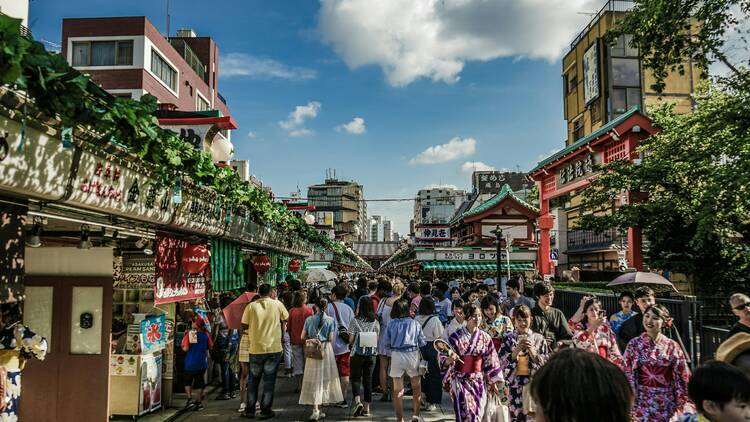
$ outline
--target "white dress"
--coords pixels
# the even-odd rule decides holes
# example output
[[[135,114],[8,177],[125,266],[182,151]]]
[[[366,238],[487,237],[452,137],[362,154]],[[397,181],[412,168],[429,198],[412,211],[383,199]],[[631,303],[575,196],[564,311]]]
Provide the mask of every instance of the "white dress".
[[[300,405],[317,405],[335,403],[339,403],[344,400],[340,384],[338,372],[331,342],[327,340],[324,344],[322,360],[306,358],[303,378],[299,401]],[[311,338],[318,332],[317,328],[320,314],[316,314],[306,319],[304,330],[307,334],[307,338]],[[323,329],[321,329],[319,338],[326,338],[334,328],[333,319],[327,316],[324,322]]]

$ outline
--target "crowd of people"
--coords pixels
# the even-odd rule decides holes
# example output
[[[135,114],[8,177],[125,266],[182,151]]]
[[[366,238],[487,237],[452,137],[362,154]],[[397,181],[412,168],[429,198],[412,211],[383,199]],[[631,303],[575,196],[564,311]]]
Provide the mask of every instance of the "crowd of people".
[[[397,421],[423,422],[422,411],[433,411],[443,403],[444,393],[450,397],[457,422],[487,421],[487,413],[507,408],[507,420],[560,422],[607,421],[695,421],[730,422],[750,419],[750,304],[750,297],[734,294],[729,302],[740,320],[717,359],[692,371],[682,343],[667,335],[673,322],[668,310],[656,302],[654,292],[646,286],[619,296],[620,311],[609,317],[597,297],[584,296],[577,311],[568,318],[554,306],[555,290],[549,282],[538,281],[526,297],[522,280],[508,279],[504,295],[491,278],[483,282],[403,281],[397,278],[362,276],[354,282],[336,280],[311,287],[289,282],[276,287],[262,284],[242,315],[242,329],[237,333],[214,321],[214,340],[198,317],[192,325],[197,338],[184,341],[187,402],[197,409],[202,408],[203,371],[207,368],[206,351],[214,347],[225,352],[211,354],[221,361],[223,387],[218,399],[233,398],[239,385],[241,398],[240,412],[250,418],[269,419],[276,415],[272,409],[277,372],[295,378],[300,405],[310,406],[310,421],[324,419],[323,406],[349,408],[351,417],[369,416],[375,393],[385,402],[391,402]],[[241,369],[238,377],[226,363],[233,354],[238,354]],[[197,390],[197,402],[192,401],[193,390]],[[742,344],[728,351],[732,343]]]

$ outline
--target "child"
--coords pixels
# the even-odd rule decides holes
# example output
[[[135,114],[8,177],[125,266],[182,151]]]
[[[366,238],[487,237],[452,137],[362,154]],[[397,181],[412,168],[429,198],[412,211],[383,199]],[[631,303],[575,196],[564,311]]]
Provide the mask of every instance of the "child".
[[[709,361],[695,370],[688,384],[688,394],[700,413],[681,417],[680,422],[733,422],[750,420],[750,382],[740,370],[726,363],[717,361]]]
[[[181,345],[182,350],[186,352],[184,363],[185,391],[187,395],[187,399],[186,408],[192,406],[194,410],[203,410],[202,402],[204,394],[205,382],[205,373],[208,366],[208,350],[213,347],[213,341],[206,328],[205,320],[198,315],[194,315],[192,322],[192,329],[184,337]],[[197,390],[198,398],[196,402],[192,402],[192,389]]]

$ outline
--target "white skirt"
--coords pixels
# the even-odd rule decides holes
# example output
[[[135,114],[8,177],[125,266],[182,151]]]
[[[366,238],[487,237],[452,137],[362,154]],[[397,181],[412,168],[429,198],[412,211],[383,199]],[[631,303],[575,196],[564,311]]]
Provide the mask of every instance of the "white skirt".
[[[306,358],[302,386],[300,395],[299,404],[304,405],[316,405],[336,403],[343,401],[343,395],[341,389],[338,372],[332,347],[330,342],[326,342],[323,351],[323,360]]]

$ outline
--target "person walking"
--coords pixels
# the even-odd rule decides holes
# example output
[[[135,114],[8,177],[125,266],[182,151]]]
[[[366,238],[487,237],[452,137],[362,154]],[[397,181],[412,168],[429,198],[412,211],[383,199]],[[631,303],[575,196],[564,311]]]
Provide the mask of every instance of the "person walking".
[[[423,422],[420,412],[421,394],[421,380],[419,371],[420,359],[419,349],[427,344],[420,324],[410,317],[410,302],[399,300],[394,303],[391,312],[391,320],[385,332],[385,345],[391,352],[391,363],[389,372],[393,385],[393,403],[397,422],[404,422],[403,394],[404,392],[403,375],[409,375],[413,392],[412,404],[413,410],[412,422]]]
[[[466,324],[463,312],[464,303],[462,299],[458,298],[453,300],[451,304],[453,317],[447,325],[444,331],[443,338],[446,342],[451,335]]]
[[[656,303],[655,294],[651,288],[644,286],[636,289],[634,294],[635,302],[639,309],[640,313],[637,313],[620,325],[618,336],[618,345],[621,351],[625,351],[626,347],[631,340],[640,336],[644,331],[644,325],[643,321],[645,310]]]
[[[194,315],[192,321],[192,329],[183,338],[181,348],[186,354],[184,362],[184,387],[187,397],[185,408],[191,407],[195,410],[202,410],[204,407],[202,403],[204,397],[205,381],[205,374],[208,367],[208,352],[213,346],[213,341],[205,326],[205,321],[198,315]],[[192,398],[193,389],[197,392],[198,399],[194,403]]]
[[[690,373],[686,357],[678,343],[666,337],[661,331],[672,322],[669,312],[664,306],[656,304],[648,307],[643,314],[644,333],[629,342],[624,355],[624,371],[635,394],[635,403],[633,409],[633,420],[641,422],[669,422],[673,417],[695,412],[695,407],[688,397],[687,387]]]
[[[619,294],[619,305],[621,306],[621,310],[611,316],[609,323],[610,326],[615,335],[618,335],[619,330],[623,323],[636,314],[635,310],[633,308],[635,301],[632,293],[626,291]]]
[[[264,284],[259,287],[258,292],[259,299],[247,305],[242,317],[242,328],[252,334],[249,338],[249,349],[250,357],[249,364],[250,382],[248,386],[245,415],[251,418],[255,417],[256,404],[259,400],[258,394],[261,381],[263,381],[263,388],[260,400],[260,420],[273,418],[276,414],[272,409],[277,371],[281,360],[282,348],[282,328],[288,319],[289,315],[285,307],[280,301],[271,298],[272,288],[271,284]]]
[[[313,309],[307,306],[306,307],[307,295],[305,291],[295,291],[293,296],[292,307],[289,312],[289,321],[287,325],[287,330],[291,344],[291,348],[293,375],[295,378],[295,393],[298,393],[301,387],[302,377],[304,373],[304,368],[306,360],[304,354],[304,342],[301,337],[305,321],[313,314]]]
[[[491,295],[487,295],[482,299],[480,304],[483,314],[483,319],[480,328],[489,334],[496,349],[499,350],[503,338],[514,329],[511,319],[501,313],[499,306],[495,297]]]
[[[520,304],[524,304],[530,309],[534,309],[534,301],[530,298],[527,297],[522,294],[521,285],[518,279],[511,278],[506,282],[507,297],[502,305],[504,313],[512,318],[511,311],[514,307]]]
[[[336,326],[336,330],[334,336],[333,349],[335,356],[342,393],[346,396],[349,384],[349,380],[351,369],[350,364],[351,354],[348,338],[344,339],[341,335],[341,330],[348,331],[354,318],[353,308],[345,304],[343,300],[347,297],[348,290],[344,283],[340,283],[333,287],[331,294],[331,301],[328,305],[327,310],[327,314],[333,318]],[[342,408],[349,407],[345,399],[336,405]]]
[[[557,348],[558,342],[572,340],[572,333],[565,317],[561,310],[553,307],[552,306],[554,299],[554,289],[550,283],[542,281],[536,283],[533,289],[534,295],[537,299],[535,307],[532,310],[532,329],[545,337],[549,347],[553,350]]]
[[[442,338],[445,330],[437,314],[435,307],[435,303],[432,298],[424,298],[420,303],[418,313],[416,320],[421,326],[427,344],[420,348],[422,359],[426,360],[428,364],[427,374],[422,377],[422,383],[425,394],[427,411],[434,411],[442,403],[441,373],[437,350],[434,348],[433,343],[436,339]]]
[[[513,310],[513,319],[515,326],[515,330],[507,335],[503,340],[499,353],[501,364],[509,390],[509,408],[512,420],[518,422],[533,421],[535,409],[530,399],[529,384],[533,376],[547,361],[551,352],[547,340],[540,334],[535,332],[531,329],[532,321],[532,311],[525,305],[517,305]]]
[[[378,340],[379,377],[381,389],[383,393],[381,400],[383,402],[388,402],[392,400],[392,395],[389,389],[388,377],[388,373],[390,362],[391,353],[385,342],[385,337],[382,332]],[[385,298],[380,301],[377,313],[380,325],[383,332],[388,327],[391,320],[391,312],[395,302],[399,299],[404,292],[405,288],[402,282],[395,282],[392,289],[393,295],[385,300]]]
[[[500,360],[489,335],[478,328],[482,320],[481,308],[472,302],[463,306],[463,314],[467,316],[466,325],[461,327],[451,335],[448,341],[452,349],[447,357],[443,358],[442,365],[446,371],[443,381],[443,388],[449,391],[452,399],[457,422],[478,422],[482,420],[487,401],[492,394],[500,394],[501,386],[504,381]]]
[[[357,417],[370,415],[370,405],[372,401],[372,378],[378,351],[377,347],[380,328],[370,297],[362,296],[358,302],[356,317],[350,326],[352,354],[351,361],[351,380],[354,405],[352,416]]]
[[[338,403],[344,400],[338,376],[332,344],[335,337],[335,327],[334,320],[325,313],[328,306],[328,300],[324,297],[319,297],[315,305],[314,314],[306,318],[299,339],[304,342],[310,339],[316,339],[322,343],[322,359],[307,357],[305,365],[299,401],[303,405],[312,405],[313,411],[308,420],[316,421],[327,416],[319,410],[322,404]]]
[[[623,363],[623,359],[618,347],[616,338],[606,319],[606,311],[603,311],[599,300],[594,297],[590,297],[583,305],[583,319],[580,323],[569,322],[573,331],[573,343],[576,348],[583,349],[590,352],[598,354],[616,365],[622,367]]]

